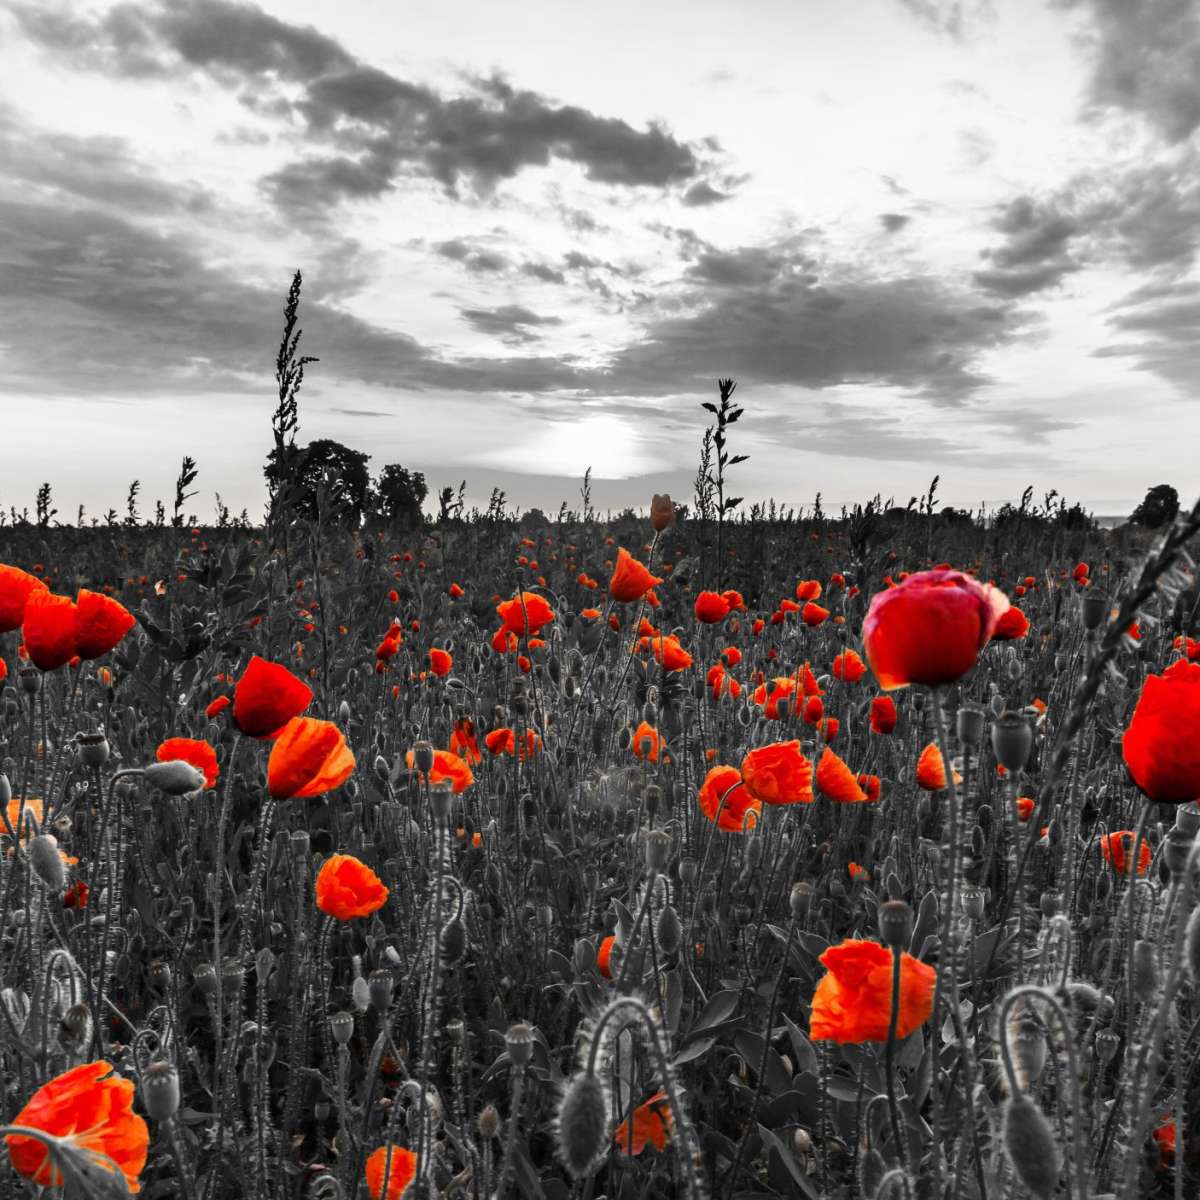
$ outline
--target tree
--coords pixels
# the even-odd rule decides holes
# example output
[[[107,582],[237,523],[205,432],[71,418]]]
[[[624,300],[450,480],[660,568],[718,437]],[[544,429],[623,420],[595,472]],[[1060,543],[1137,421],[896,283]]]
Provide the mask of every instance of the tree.
[[[1149,488],[1145,497],[1132,514],[1130,519],[1132,523],[1141,525],[1149,529],[1157,529],[1174,520],[1179,510],[1179,501],[1176,489],[1166,483]]]
[[[409,530],[417,528],[423,520],[423,503],[428,493],[427,485],[422,472],[411,472],[399,464],[388,464],[381,471],[375,488],[376,508],[385,521],[399,523]]]
[[[294,495],[292,502],[294,516],[314,521],[318,516],[318,489],[323,487],[336,510],[336,514],[324,513],[355,526],[361,523],[367,507],[370,479],[367,466],[370,456],[330,439],[319,439],[298,451],[284,446],[284,457],[289,469]],[[272,449],[264,473],[273,496],[283,483],[277,457],[277,449]]]

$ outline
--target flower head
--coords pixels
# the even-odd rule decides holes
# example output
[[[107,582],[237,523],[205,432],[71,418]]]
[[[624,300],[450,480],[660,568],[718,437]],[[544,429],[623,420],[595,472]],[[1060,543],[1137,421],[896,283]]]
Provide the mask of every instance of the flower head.
[[[387,902],[389,891],[374,872],[357,858],[343,854],[335,854],[325,862],[317,876],[315,893],[317,909],[341,921],[371,915]]]
[[[1167,668],[1161,676],[1147,675],[1131,721],[1122,741],[1123,758],[1134,784],[1153,802],[1181,804],[1200,798],[1200,699],[1200,664],[1180,659]]]
[[[250,737],[271,739],[275,737],[291,719],[300,715],[312,700],[313,694],[310,688],[283,666],[254,655],[236,685],[233,704],[233,719],[239,730]]]
[[[0,563],[0,633],[13,631],[22,625],[28,599],[32,593],[49,591],[46,584],[36,577],[19,568]]]
[[[416,1177],[418,1159],[416,1154],[402,1147],[385,1145],[378,1148],[368,1157],[365,1168],[365,1177],[372,1200],[399,1200]],[[385,1175],[387,1179],[386,1194],[384,1190]]]
[[[744,833],[755,826],[762,807],[761,802],[753,797],[742,781],[742,774],[736,767],[720,765],[709,770],[699,790],[698,803],[701,810],[710,821],[715,821],[720,829],[729,832]]]
[[[619,602],[632,602],[642,599],[648,591],[663,582],[662,578],[654,576],[641,562],[633,558],[623,546],[618,549],[618,559],[610,583],[610,595]]]
[[[295,717],[278,733],[268,761],[268,790],[277,800],[316,796],[339,788],[355,769],[356,761],[340,730],[333,723],[311,718]]]
[[[649,1144],[659,1151],[664,1150],[673,1128],[673,1116],[666,1092],[658,1092],[634,1110],[631,1118],[619,1124],[614,1133],[614,1144],[620,1154],[639,1156]]]
[[[214,787],[219,776],[219,768],[215,749],[206,740],[177,737],[165,740],[157,749],[156,758],[159,762],[182,760],[195,767],[203,773],[205,778],[205,788],[210,789]]]
[[[813,773],[811,763],[801,751],[799,740],[773,743],[750,751],[743,759],[741,766],[742,778],[746,788],[754,799],[770,805],[786,805],[796,803],[811,803],[814,798],[812,788]]]

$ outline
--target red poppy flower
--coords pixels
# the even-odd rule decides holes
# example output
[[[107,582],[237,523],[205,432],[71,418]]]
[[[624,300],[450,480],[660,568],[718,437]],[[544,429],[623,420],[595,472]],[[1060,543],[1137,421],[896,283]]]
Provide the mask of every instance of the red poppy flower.
[[[113,1074],[114,1068],[106,1061],[85,1063],[55,1077],[38,1089],[11,1123],[64,1139],[70,1151],[86,1157],[91,1165],[112,1174],[120,1173],[130,1193],[140,1192],[139,1176],[145,1165],[150,1135],[145,1121],[133,1111],[134,1083]],[[13,1170],[42,1187],[62,1187],[65,1181],[48,1148],[43,1142],[17,1134],[5,1137]]]
[[[448,592],[449,596],[453,599],[461,598],[465,594],[463,588],[457,583],[455,582],[450,585]]]
[[[294,718],[301,714],[314,697],[311,689],[285,667],[253,655],[236,686],[233,705],[233,719],[239,730],[250,737],[272,739]]]
[[[741,765],[742,778],[746,788],[755,799],[769,805],[785,805],[797,803],[812,803],[814,799],[812,788],[813,773],[811,764],[801,751],[799,740],[773,743],[750,751],[743,759]]]
[[[317,909],[341,921],[371,915],[386,903],[389,892],[375,873],[357,858],[343,854],[335,854],[324,863],[317,876],[315,892]]]
[[[1016,798],[1016,805],[1018,820],[1023,823],[1029,820],[1035,808],[1035,802],[1032,798],[1022,796]]]
[[[645,565],[631,556],[622,546],[618,552],[618,559],[610,581],[610,594],[616,601],[629,603],[639,600],[652,588],[663,582],[662,578],[652,575]]]
[[[177,737],[168,739],[159,745],[156,754],[157,760],[161,762],[181,760],[191,764],[204,774],[206,790],[214,787],[219,776],[219,768],[215,749],[206,740]]]
[[[870,720],[871,728],[874,733],[882,735],[889,735],[894,731],[897,721],[897,713],[894,702],[890,696],[879,696],[872,699]]]
[[[726,647],[721,653],[721,657],[727,667],[733,668],[740,663],[742,659],[742,654],[739,648],[731,645]]]
[[[417,1155],[409,1150],[393,1145],[389,1149],[386,1145],[378,1148],[368,1157],[365,1169],[365,1177],[372,1200],[399,1200],[416,1177],[418,1160]],[[385,1176],[387,1181],[385,1195],[384,1188]]]
[[[451,655],[443,649],[434,647],[429,652],[430,669],[435,676],[442,677],[448,675],[453,665],[453,660]]]
[[[695,615],[700,622],[707,624],[717,624],[724,620],[729,615],[730,609],[729,603],[722,594],[711,591],[702,591],[697,597],[694,607]]]
[[[640,642],[642,650],[651,649],[655,659],[669,671],[684,670],[693,664],[693,657],[681,644],[676,636],[659,634],[651,638],[643,637]]]
[[[279,731],[268,760],[268,790],[277,800],[316,796],[339,788],[354,770],[356,760],[340,730],[332,723],[311,718],[295,717]]]
[[[796,599],[800,601],[816,601],[822,596],[822,584],[816,580],[805,580],[797,584],[795,591]]]
[[[217,697],[209,703],[205,710],[206,717],[210,719],[214,718],[227,708],[232,703],[231,698],[227,695],[222,695]]]
[[[31,592],[25,606],[22,633],[30,661],[42,671],[55,670],[67,664],[75,654],[75,604],[69,597],[57,595],[45,590]]]
[[[440,749],[435,751],[433,767],[429,773],[430,783],[438,783],[445,780],[451,783],[452,791],[457,794],[462,792],[475,781],[469,765],[456,754]],[[414,765],[414,751],[408,750],[406,757],[406,763],[411,769]]]
[[[930,743],[924,748],[919,757],[916,772],[916,781],[921,788],[931,791],[938,791],[947,787],[947,775],[943,757],[936,743]]]
[[[1200,738],[1195,731],[1200,728],[1200,665],[1180,659],[1167,668],[1161,676],[1147,675],[1129,726],[1122,738],[1122,756],[1134,783],[1150,800],[1161,803],[1185,803],[1200,797]]]
[[[717,663],[710,668],[706,675],[706,684],[710,688],[714,700],[718,700],[723,696],[737,698],[741,693],[741,685],[737,679],[727,672],[721,663]]]
[[[485,735],[485,744],[490,753],[495,756],[506,753],[515,753],[515,734],[512,728],[501,727],[491,731]]]
[[[1130,874],[1132,865],[1132,852],[1136,834],[1131,831],[1117,831],[1100,838],[1100,850],[1105,860],[1110,863],[1118,874]],[[1137,875],[1144,875],[1152,858],[1151,848],[1144,838],[1139,845]]]
[[[113,649],[136,622],[132,614],[117,601],[103,594],[81,589],[78,594],[75,609],[75,652],[81,659],[88,660],[99,658]]]
[[[41,580],[17,567],[0,564],[0,633],[12,631],[22,626],[27,601],[32,593],[48,591],[47,585]]]
[[[820,723],[824,715],[823,698],[819,696],[809,696],[804,703],[803,717],[804,723],[815,726]]]
[[[826,746],[817,767],[816,782],[822,793],[831,800],[846,803],[863,802],[868,798],[858,783],[857,778],[844,761],[830,748]]]
[[[1168,1113],[1165,1122],[1154,1129],[1152,1135],[1159,1152],[1160,1160],[1164,1163],[1173,1161],[1176,1153],[1177,1145],[1177,1124]]]
[[[893,964],[891,950],[875,942],[851,939],[825,950],[819,960],[828,970],[818,983],[811,1006],[810,1036],[815,1040],[833,1040],[840,1044],[887,1041],[890,1021]],[[897,1040],[906,1038],[926,1021],[932,1013],[937,970],[902,951],[899,1014],[896,1033]]]
[[[801,618],[805,625],[812,627],[816,627],[823,623],[830,615],[830,611],[823,607],[810,601],[805,604],[801,613]]]
[[[729,832],[743,833],[754,827],[761,811],[761,802],[753,797],[742,781],[741,771],[731,766],[716,766],[709,770],[699,791],[698,800],[700,809],[710,821],[716,821],[720,829]]]
[[[1026,637],[1030,628],[1030,623],[1024,612],[1016,606],[1010,606],[1001,616],[997,622],[992,637],[993,641],[1017,640]]]
[[[727,603],[731,612],[745,609],[745,602],[741,592],[734,589],[727,589],[720,594]]]
[[[611,960],[616,941],[616,936],[610,934],[603,938],[598,949],[596,960],[596,966],[602,976],[610,981],[613,977]]]
[[[848,683],[853,683],[859,680],[866,674],[867,668],[860,656],[851,648],[835,656],[832,666],[832,673],[835,678],[842,679]]]
[[[867,801],[874,802],[879,800],[881,793],[881,780],[878,775],[860,774],[857,778],[858,785],[864,790]]]
[[[619,1123],[614,1134],[614,1144],[620,1153],[627,1156],[639,1156],[649,1144],[659,1151],[663,1151],[670,1138],[673,1126],[673,1118],[666,1092],[658,1092],[634,1110],[631,1119]]]
[[[533,636],[555,619],[555,613],[546,599],[538,593],[527,591],[522,591],[512,598],[497,605],[496,611],[503,621],[505,629],[518,637],[526,633]]]
[[[635,757],[641,760],[658,763],[660,754],[665,747],[665,740],[653,726],[643,720],[634,732],[631,745]]]
[[[1078,582],[1088,578],[1089,574],[1089,565],[1085,562],[1081,562],[1077,564],[1072,573],[1073,578]]]
[[[959,572],[938,570],[914,574],[898,586],[874,595],[862,629],[866,655],[882,689],[888,691],[915,683],[935,686],[960,679],[975,663],[980,649],[988,642],[1009,601],[999,591]]]
[[[87,907],[89,896],[89,886],[84,880],[77,880],[68,887],[63,895],[62,902],[64,908],[83,909]]]
[[[474,722],[469,718],[462,718],[455,724],[450,737],[450,750],[464,759],[471,765],[477,764],[482,760],[474,730]]]

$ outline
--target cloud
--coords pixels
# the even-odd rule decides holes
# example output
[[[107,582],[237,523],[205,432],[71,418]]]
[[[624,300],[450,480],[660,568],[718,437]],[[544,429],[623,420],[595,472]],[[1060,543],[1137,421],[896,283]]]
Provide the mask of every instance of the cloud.
[[[537,327],[561,325],[561,318],[542,316],[521,305],[510,304],[490,309],[470,308],[460,309],[460,313],[472,328],[480,332],[495,336],[510,344],[521,344],[535,340],[539,335],[534,331]]]
[[[1092,58],[1091,102],[1099,109],[1119,108],[1139,115],[1169,143],[1182,143],[1200,126],[1200,10],[1193,0],[1059,0],[1065,7],[1086,9],[1092,24],[1083,37]]]
[[[190,67],[234,91],[246,107],[281,118],[298,117],[316,150],[269,174],[262,185],[281,209],[312,218],[344,200],[378,197],[406,173],[434,179],[452,196],[465,184],[485,194],[500,181],[556,159],[578,164],[591,181],[620,187],[693,188],[704,179],[699,151],[654,122],[639,130],[621,119],[600,116],[576,105],[560,105],[498,77],[468,80],[468,93],[449,97],[359,61],[334,40],[309,26],[292,25],[252,6],[220,0],[162,0],[144,6],[120,5],[99,18],[78,16],[68,9],[19,4],[14,10],[25,36],[75,66],[123,76],[173,76]]]
[[[700,180],[692,185],[682,196],[682,203],[686,206],[692,207],[707,206],[723,202],[732,198],[730,194],[718,191],[706,181]]]
[[[911,221],[911,217],[907,215],[891,212],[880,214],[879,220],[884,229],[888,233],[894,233],[904,228]]]
[[[497,273],[505,271],[509,266],[509,260],[502,254],[493,250],[475,247],[467,239],[457,238],[435,244],[434,249],[441,256],[460,263],[471,273]]]
[[[982,257],[993,265],[972,275],[976,285],[993,294],[1011,299],[1021,298],[1057,285],[1069,273],[1079,269],[1079,264],[1068,253],[1070,241],[1081,230],[1078,222],[1071,216],[1061,211],[1055,201],[1038,203],[1026,194],[1005,203],[992,227],[1006,239],[999,245],[984,251]]]
[[[991,0],[900,0],[900,4],[920,23],[933,31],[959,40],[963,38],[970,23],[993,15]]]
[[[1200,383],[1200,282],[1181,280],[1164,280],[1137,289],[1115,307],[1108,323],[1123,339],[1097,350],[1097,356],[1132,359],[1139,368],[1159,375],[1193,398]]]

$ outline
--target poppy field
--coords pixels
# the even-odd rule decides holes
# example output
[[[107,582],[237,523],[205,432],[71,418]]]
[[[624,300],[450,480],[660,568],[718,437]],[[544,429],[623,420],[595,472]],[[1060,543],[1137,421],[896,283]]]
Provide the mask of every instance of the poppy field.
[[[454,518],[410,530],[276,512],[266,528],[5,529],[0,577],[0,1195],[340,1198],[969,1197],[1193,1197],[1200,1193],[1200,647],[1194,554],[1200,505],[1159,529],[1102,531],[1031,513],[992,527],[922,511],[701,520],[657,495],[645,515],[525,523]]]

